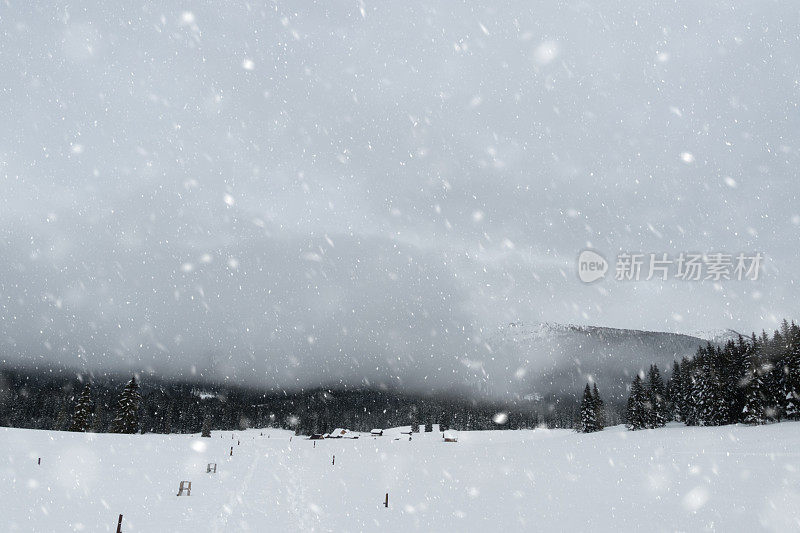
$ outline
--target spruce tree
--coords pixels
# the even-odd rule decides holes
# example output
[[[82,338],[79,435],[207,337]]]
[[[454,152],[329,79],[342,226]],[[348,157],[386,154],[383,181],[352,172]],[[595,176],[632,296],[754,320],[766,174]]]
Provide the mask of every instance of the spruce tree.
[[[648,375],[647,390],[647,397],[649,406],[647,426],[651,428],[662,427],[666,424],[667,416],[666,389],[657,365],[651,365]]]
[[[677,361],[674,361],[671,375],[667,383],[666,389],[667,401],[667,420],[682,421],[681,410],[682,375],[680,365]]]
[[[104,413],[103,404],[101,400],[97,405],[94,412],[93,417],[92,415],[93,420],[90,431],[94,433],[103,433],[106,428],[104,425]]]
[[[742,414],[742,422],[749,424],[762,424],[767,421],[764,415],[763,394],[763,382],[759,370],[759,366],[756,360],[755,346],[752,346],[747,356],[747,367],[745,393],[745,403]]]
[[[680,384],[680,390],[678,400],[678,406],[682,421],[687,425],[696,425],[696,420],[692,398],[692,394],[694,385],[693,370],[694,365],[692,361],[685,357],[683,357],[680,366],[681,371]]]
[[[730,342],[726,347],[726,367],[724,376],[725,386],[725,400],[728,404],[728,423],[736,423],[740,421],[745,402],[744,395],[744,388],[746,369],[746,362],[747,344],[740,334],[737,342]]]
[[[415,404],[411,409],[409,416],[411,423],[411,429],[412,433],[418,433],[420,424],[420,413],[418,408]]]
[[[110,433],[116,433],[133,434],[137,432],[139,428],[139,405],[141,400],[141,396],[139,390],[139,386],[134,376],[124,388],[116,406],[116,415],[111,424]]]
[[[709,344],[698,358],[698,370],[697,377],[699,385],[696,390],[698,411],[698,424],[706,426],[717,426],[725,423],[728,418],[728,405],[725,401],[723,383],[720,379],[719,373],[721,356],[719,350]]]
[[[689,368],[689,382],[687,399],[688,407],[690,414],[689,425],[705,425],[707,410],[707,406],[704,397],[704,393],[706,389],[706,375],[703,371],[703,364],[705,357],[705,351],[701,348],[693,360]]]
[[[785,358],[784,374],[782,386],[782,394],[784,402],[784,414],[788,420],[797,420],[800,416],[800,354],[791,340],[789,350]]]
[[[62,397],[59,402],[60,408],[56,417],[54,430],[62,431],[66,431],[70,429],[71,423],[71,417],[70,412],[73,410],[71,404],[71,397]]]
[[[787,339],[788,337],[786,358],[787,364],[787,368],[783,393],[785,404],[785,414],[787,418],[794,420],[800,419],[800,329],[793,321],[788,328]]]
[[[631,389],[626,408],[627,427],[631,430],[645,429],[647,423],[646,419],[647,415],[646,406],[647,401],[646,392],[643,385],[641,377],[637,374],[631,385]]]
[[[606,418],[605,405],[603,401],[600,397],[596,383],[593,383],[593,399],[595,406],[596,418],[596,422],[598,430],[602,430],[606,425]]]
[[[596,408],[593,396],[588,382],[585,387],[582,400],[580,406],[581,425],[580,430],[585,433],[593,432],[598,430],[596,416]]]
[[[87,383],[77,401],[69,430],[75,432],[87,432],[90,426],[91,410],[91,387]]]
[[[781,394],[782,388],[782,379],[783,369],[776,364],[768,363],[762,369],[762,396],[764,404],[764,412],[765,416],[768,421],[777,421],[781,418],[783,411],[785,396]]]
[[[206,437],[210,438],[211,436],[211,430],[210,421],[209,417],[205,417],[203,421],[203,423],[201,433],[201,437]]]

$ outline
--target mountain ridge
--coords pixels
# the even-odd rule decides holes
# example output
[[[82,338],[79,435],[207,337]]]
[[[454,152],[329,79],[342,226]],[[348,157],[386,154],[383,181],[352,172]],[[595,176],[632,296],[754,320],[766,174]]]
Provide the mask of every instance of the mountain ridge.
[[[674,360],[694,356],[698,347],[711,343],[720,344],[737,334],[732,330],[715,331],[714,335],[707,338],[676,332],[654,331],[549,322],[526,322],[518,320],[497,327],[487,340],[492,352],[507,364],[504,370],[495,364],[493,370],[494,375],[505,370],[510,382],[518,381],[516,389],[527,390],[526,394],[544,398],[578,392],[586,382],[595,382],[616,400],[625,398],[628,384],[638,371],[646,371],[651,364],[656,364],[664,375],[670,371]],[[495,389],[494,394],[503,393]]]

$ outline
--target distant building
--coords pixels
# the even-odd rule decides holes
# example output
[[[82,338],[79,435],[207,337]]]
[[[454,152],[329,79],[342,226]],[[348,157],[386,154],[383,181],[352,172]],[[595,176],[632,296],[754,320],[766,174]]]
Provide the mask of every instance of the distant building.
[[[348,432],[346,429],[340,428],[336,429],[326,436],[326,438],[341,438],[345,436]]]
[[[328,438],[337,439],[342,438],[357,439],[358,435],[347,429],[341,428],[337,428],[325,437]]]
[[[372,429],[370,433],[373,436],[382,436],[383,434],[383,430],[381,429]]]
[[[324,439],[324,435],[322,434],[312,434],[309,438],[309,440],[320,440]]]

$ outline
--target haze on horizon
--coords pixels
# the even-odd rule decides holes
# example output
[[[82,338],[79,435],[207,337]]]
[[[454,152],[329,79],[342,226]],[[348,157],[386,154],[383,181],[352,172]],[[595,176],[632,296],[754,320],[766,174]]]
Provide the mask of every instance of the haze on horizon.
[[[679,332],[731,327],[744,332],[775,328],[781,318],[799,318],[796,281],[800,211],[798,203],[800,6],[752,1],[669,5],[653,2],[559,4],[512,2],[502,8],[451,3],[293,3],[170,2],[25,3],[0,7],[0,184],[0,361],[41,362],[90,369],[135,369],[288,387],[330,382],[388,384],[420,389],[445,388],[476,380],[513,382],[520,368],[485,372],[493,358],[517,361],[521,354],[495,353],[487,341],[505,323],[543,321]],[[611,259],[620,252],[761,252],[766,260],[758,281],[603,281],[585,285],[576,277],[575,258],[588,247]]]

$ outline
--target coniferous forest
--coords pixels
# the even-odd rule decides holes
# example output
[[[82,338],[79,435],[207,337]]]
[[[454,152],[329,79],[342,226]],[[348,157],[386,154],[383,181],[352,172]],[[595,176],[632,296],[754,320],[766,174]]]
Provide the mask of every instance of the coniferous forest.
[[[553,427],[572,427],[576,409],[572,397],[552,398],[534,403],[522,402],[517,406],[474,401],[465,397],[427,397],[398,392],[367,389],[317,389],[302,391],[263,392],[235,386],[203,385],[166,380],[151,376],[133,377],[127,376],[77,376],[64,371],[4,369],[0,373],[0,426],[56,430],[131,433],[200,433],[204,424],[214,430],[236,430],[252,427],[275,427],[295,430],[301,434],[324,433],[339,427],[368,432],[371,428],[437,424],[455,429],[523,429],[543,424]],[[493,420],[500,410],[508,416],[500,425]]]
[[[429,428],[434,424],[460,430],[521,429],[539,426],[573,428],[589,433],[623,421],[630,430],[662,427],[671,420],[691,425],[710,426],[738,423],[757,424],[800,418],[800,327],[785,320],[779,330],[718,345],[710,343],[698,349],[694,357],[675,361],[666,379],[656,365],[634,375],[625,404],[614,398],[602,400],[597,383],[587,384],[580,397],[567,395],[500,404],[465,396],[423,397],[396,391],[361,389],[318,389],[295,391],[265,392],[234,386],[203,386],[153,377],[97,376],[76,376],[65,371],[8,369],[0,370],[0,425],[37,429],[129,433],[196,433],[206,430],[232,430],[250,427],[277,427],[295,430],[299,434],[325,433],[339,426],[362,432],[375,427],[412,426]],[[506,414],[498,423],[497,412]]]
[[[765,331],[759,336],[752,334],[749,339],[741,336],[735,341],[728,341],[724,346],[708,345],[698,349],[694,357],[674,362],[672,371],[665,385],[657,367],[653,366],[646,376],[637,375],[632,382],[624,416],[628,428],[633,430],[660,427],[671,421],[680,421],[693,426],[715,426],[738,423],[759,424],[800,418],[798,403],[800,396],[800,328],[795,323],[784,320],[780,328],[770,336]]]

